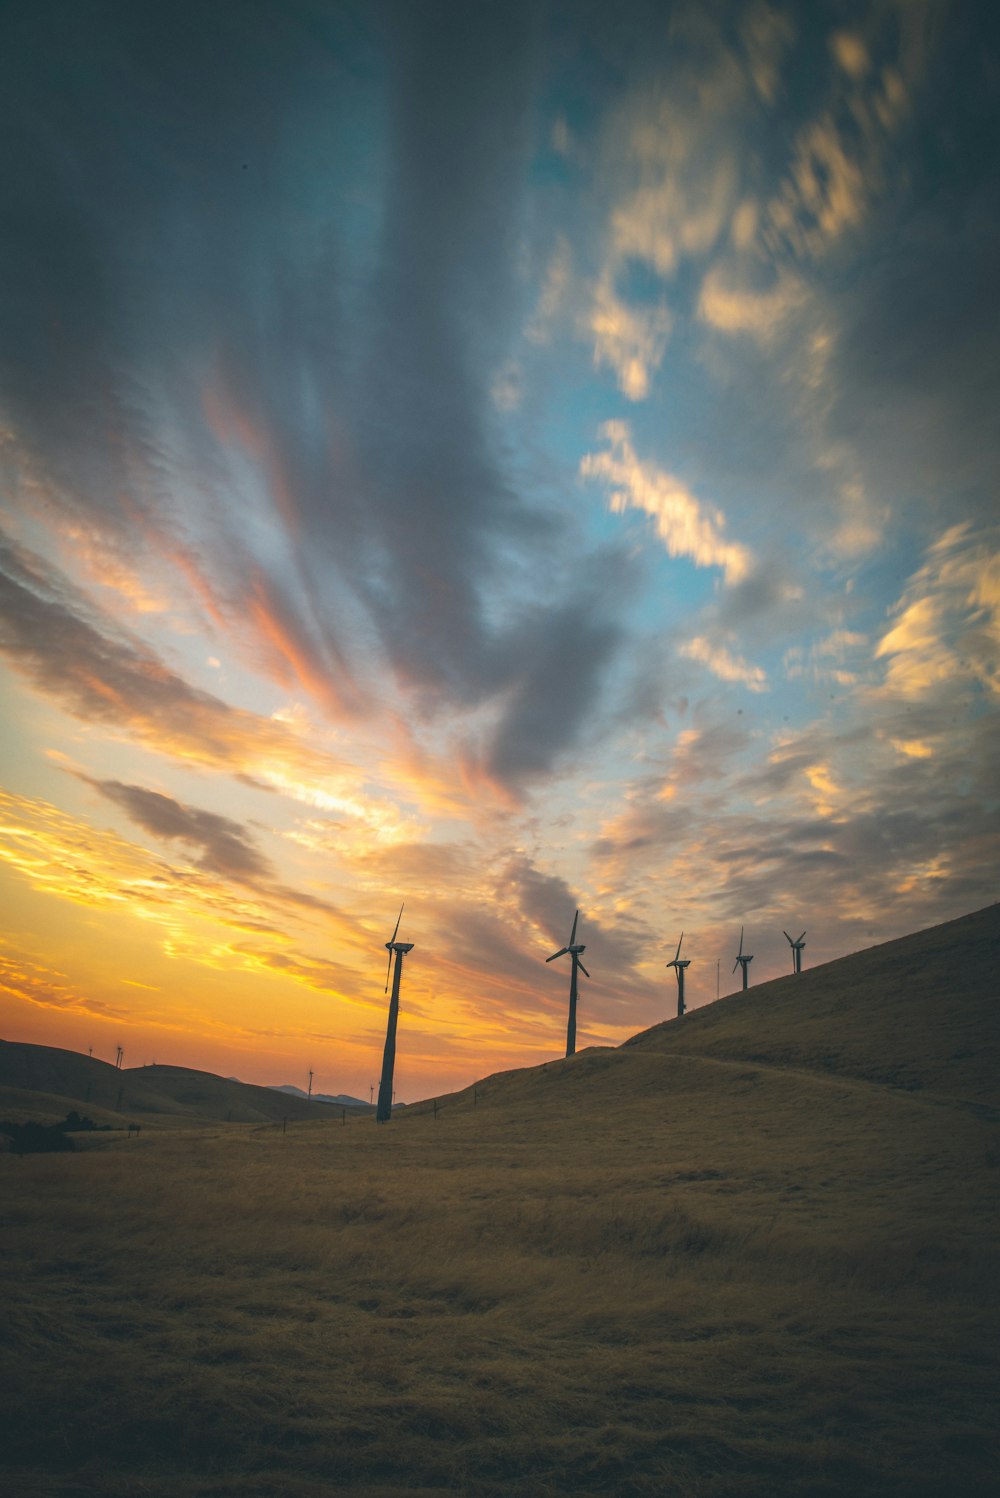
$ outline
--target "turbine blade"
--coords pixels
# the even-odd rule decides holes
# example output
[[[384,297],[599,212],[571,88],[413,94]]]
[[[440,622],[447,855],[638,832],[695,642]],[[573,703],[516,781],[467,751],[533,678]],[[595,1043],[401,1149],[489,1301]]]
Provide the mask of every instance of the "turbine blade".
[[[739,964],[739,958],[734,962],[732,972],[735,973],[736,969]]]
[[[568,946],[563,948],[544,960],[548,963],[563,955],[565,955],[569,950]]]
[[[574,918],[570,940],[568,946],[571,946],[575,943],[579,911],[578,909],[575,913]]]
[[[387,995],[388,989],[389,977],[391,968],[392,958],[392,952],[390,948],[388,957],[386,978],[384,991]]]
[[[397,936],[401,920],[401,916],[403,912],[404,905],[401,903],[401,908],[392,937],[390,940],[394,942]]]
[[[783,931],[783,933],[788,941],[789,941],[790,945],[794,945],[791,938],[787,932],[788,931]]]
[[[744,935],[744,928],[745,927],[741,926],[741,932],[739,948],[739,955],[742,956],[742,947]]]
[[[798,941],[802,942],[806,934],[806,931],[804,930],[798,939]]]
[[[678,943],[677,949],[674,961],[676,962],[679,957],[680,952],[683,939],[684,932],[682,931],[680,939]]]
[[[589,980],[590,976],[591,976],[581,960],[577,958],[578,965],[585,975]]]

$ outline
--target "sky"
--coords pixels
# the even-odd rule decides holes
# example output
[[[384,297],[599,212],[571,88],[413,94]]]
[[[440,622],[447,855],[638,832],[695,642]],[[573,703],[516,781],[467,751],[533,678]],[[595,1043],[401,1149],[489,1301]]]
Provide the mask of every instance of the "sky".
[[[787,933],[806,931],[805,968],[997,900],[1000,629],[998,313],[1000,30],[994,6],[931,0],[559,3],[10,0],[0,53],[0,638],[0,1035],[207,1071],[366,1097],[382,1063],[386,951],[401,904],[404,963],[396,1090],[407,1101],[564,1054],[569,962],[544,960],[567,941],[576,909],[590,980],[581,979],[577,1045],[612,1045],[677,1013],[673,955],[682,930],[689,1009],[732,992],[741,926],[754,983],[791,971]]]

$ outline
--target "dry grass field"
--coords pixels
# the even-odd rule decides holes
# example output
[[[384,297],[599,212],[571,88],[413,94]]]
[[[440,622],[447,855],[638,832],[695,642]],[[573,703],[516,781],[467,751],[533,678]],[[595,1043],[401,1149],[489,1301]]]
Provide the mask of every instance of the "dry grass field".
[[[648,1032],[628,1045],[485,1080],[478,1089],[408,1109],[381,1128],[369,1117],[273,1124],[144,1122],[142,1136],[84,1135],[74,1155],[0,1156],[4,1254],[3,1487],[18,1498],[330,1498],[334,1495],[681,1495],[686,1498],[779,1494],[971,1498],[998,1490],[996,1207],[1000,1174],[996,1073],[983,1063],[996,1039],[1000,908],[756,990]]]

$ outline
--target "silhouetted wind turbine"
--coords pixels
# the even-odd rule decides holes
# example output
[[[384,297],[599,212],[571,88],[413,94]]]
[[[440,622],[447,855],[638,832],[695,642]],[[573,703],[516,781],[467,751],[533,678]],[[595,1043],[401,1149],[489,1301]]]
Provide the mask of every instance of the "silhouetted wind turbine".
[[[567,1032],[567,1058],[575,1053],[576,1031],[576,1015],[578,991],[577,971],[579,967],[589,979],[590,975],[579,957],[586,949],[584,944],[577,944],[575,940],[579,913],[578,909],[575,914],[569,944],[546,959],[547,963],[569,953],[572,960],[570,988],[569,1013]]]
[[[385,945],[389,954],[386,978],[385,992],[388,992],[389,973],[392,966],[393,952],[396,960],[393,974],[392,993],[390,1002],[376,1117],[378,1123],[391,1119],[393,1095],[393,1079],[401,974],[404,955],[412,950],[414,944],[397,942],[397,937],[403,909],[402,904],[392,938]]]
[[[678,999],[677,1018],[682,1017],[686,1011],[684,992],[684,976],[686,967],[690,965],[690,960],[680,960],[679,955],[684,933],[682,931],[674,959],[665,966],[675,968],[678,985]]]
[[[749,964],[753,959],[753,955],[743,954],[743,945],[744,929],[741,925],[741,931],[739,953],[734,964],[732,971],[735,973],[737,965],[741,966],[742,970],[742,987],[745,992],[748,988],[748,968]]]
[[[803,931],[798,939],[793,940],[785,930],[783,933],[788,941],[792,950],[793,969],[793,973],[797,974],[801,972],[801,957],[802,949],[805,944],[804,938],[807,932]]]

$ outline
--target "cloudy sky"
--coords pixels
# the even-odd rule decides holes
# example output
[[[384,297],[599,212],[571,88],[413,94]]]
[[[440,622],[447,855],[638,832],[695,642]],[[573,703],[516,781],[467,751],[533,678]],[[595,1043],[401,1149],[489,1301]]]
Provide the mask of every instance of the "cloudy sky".
[[[567,965],[543,960],[566,941],[576,907],[589,970],[579,1009],[580,1044],[615,1043],[675,1012],[672,955],[682,928],[692,1007],[729,992],[741,924],[757,982],[790,969],[786,931],[807,930],[806,966],[989,904],[997,898],[1000,631],[998,311],[1000,32],[992,7],[940,0],[559,3],[15,0],[4,8],[0,72],[0,687],[3,691],[0,1006],[3,1036],[284,1082],[368,1096],[384,1038],[385,941],[405,900],[401,937],[416,944],[405,968],[396,1087],[411,1098],[563,1052]]]

